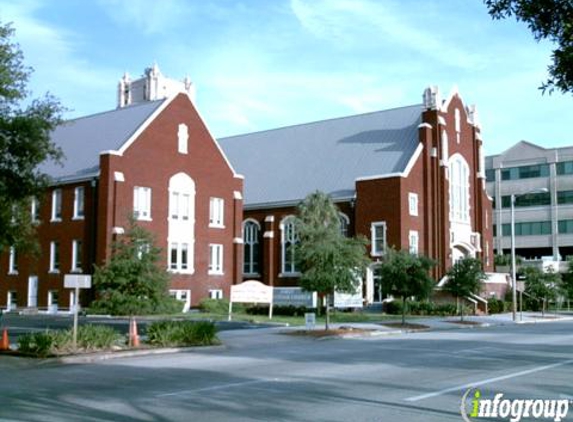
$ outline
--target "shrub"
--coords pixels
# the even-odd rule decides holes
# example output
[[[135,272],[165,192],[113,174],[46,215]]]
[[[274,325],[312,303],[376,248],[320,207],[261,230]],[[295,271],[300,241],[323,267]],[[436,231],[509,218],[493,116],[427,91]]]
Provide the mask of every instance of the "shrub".
[[[53,354],[52,350],[54,343],[54,339],[53,332],[45,331],[46,332],[29,333],[19,337],[18,340],[18,349],[21,353],[33,355],[39,357],[46,357]]]
[[[219,341],[216,335],[216,327],[212,322],[204,321],[158,321],[149,325],[147,329],[148,340],[150,344],[164,347],[173,346],[183,346],[206,345],[218,344]]]
[[[488,310],[490,314],[504,313],[505,309],[505,302],[502,300],[496,298],[492,298],[488,300]]]
[[[416,301],[409,301],[406,303],[407,308],[406,312],[411,315],[430,316],[452,316],[458,314],[458,310],[456,305],[452,303],[438,303],[427,301],[418,302]],[[397,300],[390,302],[386,302],[384,305],[384,309],[387,314],[398,315],[402,313],[402,302]],[[466,314],[471,314],[472,312],[471,308],[466,308],[464,312]]]
[[[310,312],[317,312],[313,309],[310,309],[303,306],[283,305],[273,306],[273,315],[290,316],[304,316],[305,313]],[[268,315],[269,311],[268,305],[253,305],[246,308],[245,313],[252,315]]]
[[[50,330],[43,332],[27,334],[18,338],[18,350],[22,353],[39,357],[43,357],[73,353],[73,330],[59,330],[61,331]],[[123,338],[120,333],[111,327],[95,325],[87,325],[78,327],[77,343],[77,347],[86,351],[107,350],[111,349],[114,344],[118,344]]]
[[[202,312],[215,314],[216,315],[227,315],[229,310],[229,299],[202,299],[199,304],[199,308]],[[233,303],[233,312],[244,312],[245,308],[244,304],[238,303]]]

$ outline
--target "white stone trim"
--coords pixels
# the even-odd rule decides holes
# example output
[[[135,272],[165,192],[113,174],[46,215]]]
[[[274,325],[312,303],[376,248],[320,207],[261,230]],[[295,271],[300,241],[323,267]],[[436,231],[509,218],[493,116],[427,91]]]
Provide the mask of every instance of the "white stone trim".
[[[233,243],[236,244],[243,244],[244,242],[242,238],[241,238],[235,237],[237,238],[233,238]]]
[[[234,191],[233,194],[235,200],[242,200],[243,198],[243,196],[240,191]]]
[[[112,228],[112,234],[120,234],[120,235],[125,233],[125,231],[123,227],[119,227],[117,226]]]
[[[265,231],[263,235],[264,238],[274,238],[274,231]]]
[[[124,173],[119,171],[115,171],[114,174],[114,181],[119,182],[125,182],[125,178]]]
[[[275,220],[275,219],[274,215],[270,215],[266,216],[264,221],[267,222],[274,222]]]
[[[422,123],[418,125],[418,129],[425,128],[431,129],[433,128],[432,125],[426,122],[425,122],[423,123]]]

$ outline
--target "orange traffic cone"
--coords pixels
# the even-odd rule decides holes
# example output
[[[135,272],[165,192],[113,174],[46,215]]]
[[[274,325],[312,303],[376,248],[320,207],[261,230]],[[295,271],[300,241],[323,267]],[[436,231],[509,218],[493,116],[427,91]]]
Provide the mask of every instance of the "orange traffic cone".
[[[130,330],[130,342],[132,347],[139,347],[140,343],[138,333],[136,320],[132,319]]]
[[[0,350],[9,350],[10,348],[9,340],[8,336],[8,332],[6,328],[4,328],[2,335],[2,339],[0,343]]]

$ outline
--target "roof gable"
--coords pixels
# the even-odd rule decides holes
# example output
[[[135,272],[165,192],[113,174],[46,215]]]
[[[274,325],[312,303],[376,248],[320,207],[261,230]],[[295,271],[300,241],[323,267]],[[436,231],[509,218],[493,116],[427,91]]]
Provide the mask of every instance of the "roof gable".
[[[120,149],[148,119],[150,119],[166,100],[159,100],[83,117],[65,122],[57,127],[51,134],[51,138],[55,145],[62,149],[64,156],[61,165],[51,162],[45,162],[39,167],[40,171],[46,173],[57,182],[64,182],[95,177],[99,174],[99,156],[102,151],[114,151]]]
[[[304,198],[310,191],[318,189],[327,193],[335,200],[352,198],[355,193],[355,182],[357,178],[403,173],[419,144],[418,127],[421,121],[422,105],[417,105],[388,110],[316,122],[220,139],[220,144],[237,171],[245,176],[245,206],[295,203]]]
[[[518,157],[519,159],[538,158],[540,153],[545,153],[548,151],[547,149],[527,141],[522,140],[503,152],[501,156],[503,159],[508,158]]]

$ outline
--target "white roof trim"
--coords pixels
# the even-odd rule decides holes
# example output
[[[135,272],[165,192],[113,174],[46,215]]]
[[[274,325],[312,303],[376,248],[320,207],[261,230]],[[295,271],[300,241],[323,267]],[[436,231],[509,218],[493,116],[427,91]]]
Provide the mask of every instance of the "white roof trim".
[[[418,129],[425,128],[433,129],[432,125],[426,122],[422,123],[418,125]]]
[[[195,109],[199,117],[208,133],[214,142],[224,160],[231,171],[234,177],[237,178],[244,179],[244,176],[237,173],[215,137],[213,136],[212,132],[209,127],[202,115],[199,109],[195,107],[195,103],[192,102],[193,106]]]
[[[403,172],[390,173],[386,174],[378,175],[366,176],[360,177],[355,179],[355,182],[366,181],[391,178],[400,177],[404,178],[408,177],[411,170],[415,164],[424,148],[422,143],[419,143],[416,149],[412,155],[405,168]]]
[[[458,85],[454,85],[451,90],[446,100],[445,100],[440,108],[440,111],[445,112],[447,112],[447,110],[454,96],[456,95],[459,97],[463,104],[465,104],[465,103],[459,93]]]

